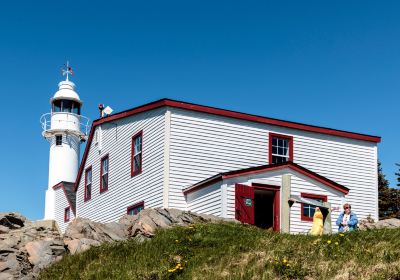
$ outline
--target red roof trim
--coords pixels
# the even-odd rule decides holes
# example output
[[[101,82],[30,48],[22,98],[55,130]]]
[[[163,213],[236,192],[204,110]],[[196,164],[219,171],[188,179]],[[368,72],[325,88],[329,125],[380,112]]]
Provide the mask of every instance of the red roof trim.
[[[254,115],[243,113],[222,109],[200,105],[184,102],[167,99],[163,99],[150,103],[100,119],[95,120],[92,125],[89,137],[78,174],[75,186],[75,190],[76,192],[83,171],[83,167],[85,163],[89,149],[90,149],[95,127],[101,124],[131,116],[143,112],[166,106],[211,114],[221,116],[238,119],[278,126],[311,132],[324,134],[348,138],[372,142],[379,143],[382,139],[377,136],[362,134],[322,127],[304,124]]]
[[[183,190],[183,192],[185,195],[196,190],[201,189],[213,183],[226,179],[249,175],[281,169],[285,168],[289,168],[312,179],[332,188],[336,190],[345,194],[349,194],[349,189],[344,186],[333,181],[312,171],[292,162],[285,162],[285,163],[266,165],[244,169],[219,174]]]
[[[59,190],[57,189],[62,188],[65,196],[68,202],[68,203],[74,214],[74,216],[76,216],[75,207],[74,208],[68,197],[63,182],[61,182],[52,187],[54,191],[55,190]]]

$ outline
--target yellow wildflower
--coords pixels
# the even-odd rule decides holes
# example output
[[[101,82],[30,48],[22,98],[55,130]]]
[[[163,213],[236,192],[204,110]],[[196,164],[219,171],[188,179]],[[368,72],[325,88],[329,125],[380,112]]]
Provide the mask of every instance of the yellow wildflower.
[[[282,259],[284,260],[282,261],[284,264],[288,262],[287,261],[286,259]]]
[[[331,240],[328,240],[327,243],[330,244],[331,244]]]
[[[339,236],[344,237],[344,234],[342,233],[340,233]]]
[[[176,243],[179,243],[179,240],[175,240]]]
[[[338,242],[334,242],[336,243],[334,244],[338,246],[340,244]]]

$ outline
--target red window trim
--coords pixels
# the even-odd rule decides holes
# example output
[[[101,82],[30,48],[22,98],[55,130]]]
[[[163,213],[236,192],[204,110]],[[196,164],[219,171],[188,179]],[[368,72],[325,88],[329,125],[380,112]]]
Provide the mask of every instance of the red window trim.
[[[85,176],[84,193],[84,202],[86,202],[90,200],[91,198],[91,194],[90,197],[87,197],[86,189],[87,181],[87,173],[90,169],[92,171],[92,175],[91,175],[92,177],[91,188],[93,191],[93,175],[92,166],[90,166],[85,169]],[[92,191],[91,192],[92,194]]]
[[[273,137],[277,137],[283,139],[289,140],[289,161],[292,161],[293,163],[293,136],[269,132],[269,148],[268,146],[269,153],[269,164],[272,164],[272,139]]]
[[[131,177],[133,177],[142,173],[143,163],[143,130],[139,131],[139,132],[132,136],[131,141]],[[141,151],[140,164],[140,170],[134,170],[134,140],[140,136],[141,138]]]
[[[71,210],[70,206],[69,206],[65,208],[64,211],[64,222],[69,222],[70,220]],[[67,210],[69,212],[69,216],[67,219]]]
[[[108,159],[108,174],[109,174],[110,166],[109,154],[107,154],[103,156],[100,161],[100,193],[106,192],[108,189],[109,184],[107,184],[107,188],[105,189],[102,188],[102,183],[103,167],[103,163],[104,159]],[[108,176],[108,182],[106,183],[109,183],[109,175]]]
[[[140,206],[142,206],[144,209],[145,204],[144,201],[141,201],[139,202],[127,207],[127,212],[126,212],[129,216],[129,211]]]
[[[329,201],[326,195],[320,195],[308,193],[301,193],[301,197],[313,199],[321,199],[325,202]],[[304,215],[304,207],[303,209],[304,203],[301,203],[301,221],[313,222],[313,217],[308,217]]]

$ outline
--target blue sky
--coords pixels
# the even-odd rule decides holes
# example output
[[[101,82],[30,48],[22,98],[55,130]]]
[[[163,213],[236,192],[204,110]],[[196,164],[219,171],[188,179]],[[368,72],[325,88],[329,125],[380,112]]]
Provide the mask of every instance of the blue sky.
[[[248,1],[57,1],[6,1],[0,10],[0,90],[3,127],[0,147],[1,156],[0,211],[19,211],[32,219],[42,218],[44,210],[44,196],[47,186],[49,145],[41,136],[39,117],[50,110],[49,99],[57,89],[58,82],[62,79],[59,69],[66,60],[70,60],[76,74],[73,80],[84,103],[83,114],[91,118],[97,118],[97,104],[104,103],[119,111],[165,97],[289,120],[382,136],[383,140],[379,147],[379,156],[391,185],[395,185],[395,162],[400,162],[399,142],[400,66],[400,1]]]

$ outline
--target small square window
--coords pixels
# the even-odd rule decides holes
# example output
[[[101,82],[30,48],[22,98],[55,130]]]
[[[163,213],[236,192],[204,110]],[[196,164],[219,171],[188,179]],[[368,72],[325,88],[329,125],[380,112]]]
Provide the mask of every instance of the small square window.
[[[58,135],[54,136],[56,137],[56,146],[61,146],[62,144],[62,135]]]
[[[135,215],[137,214],[144,209],[144,203],[143,201],[128,207],[127,210],[127,214],[130,215]]]
[[[301,206],[301,220],[304,221],[313,221],[313,218],[315,211],[316,206],[304,203],[302,203]],[[302,193],[301,196],[302,197],[310,199],[315,200],[322,203],[325,202],[327,202],[327,197],[323,195],[318,195]]]

